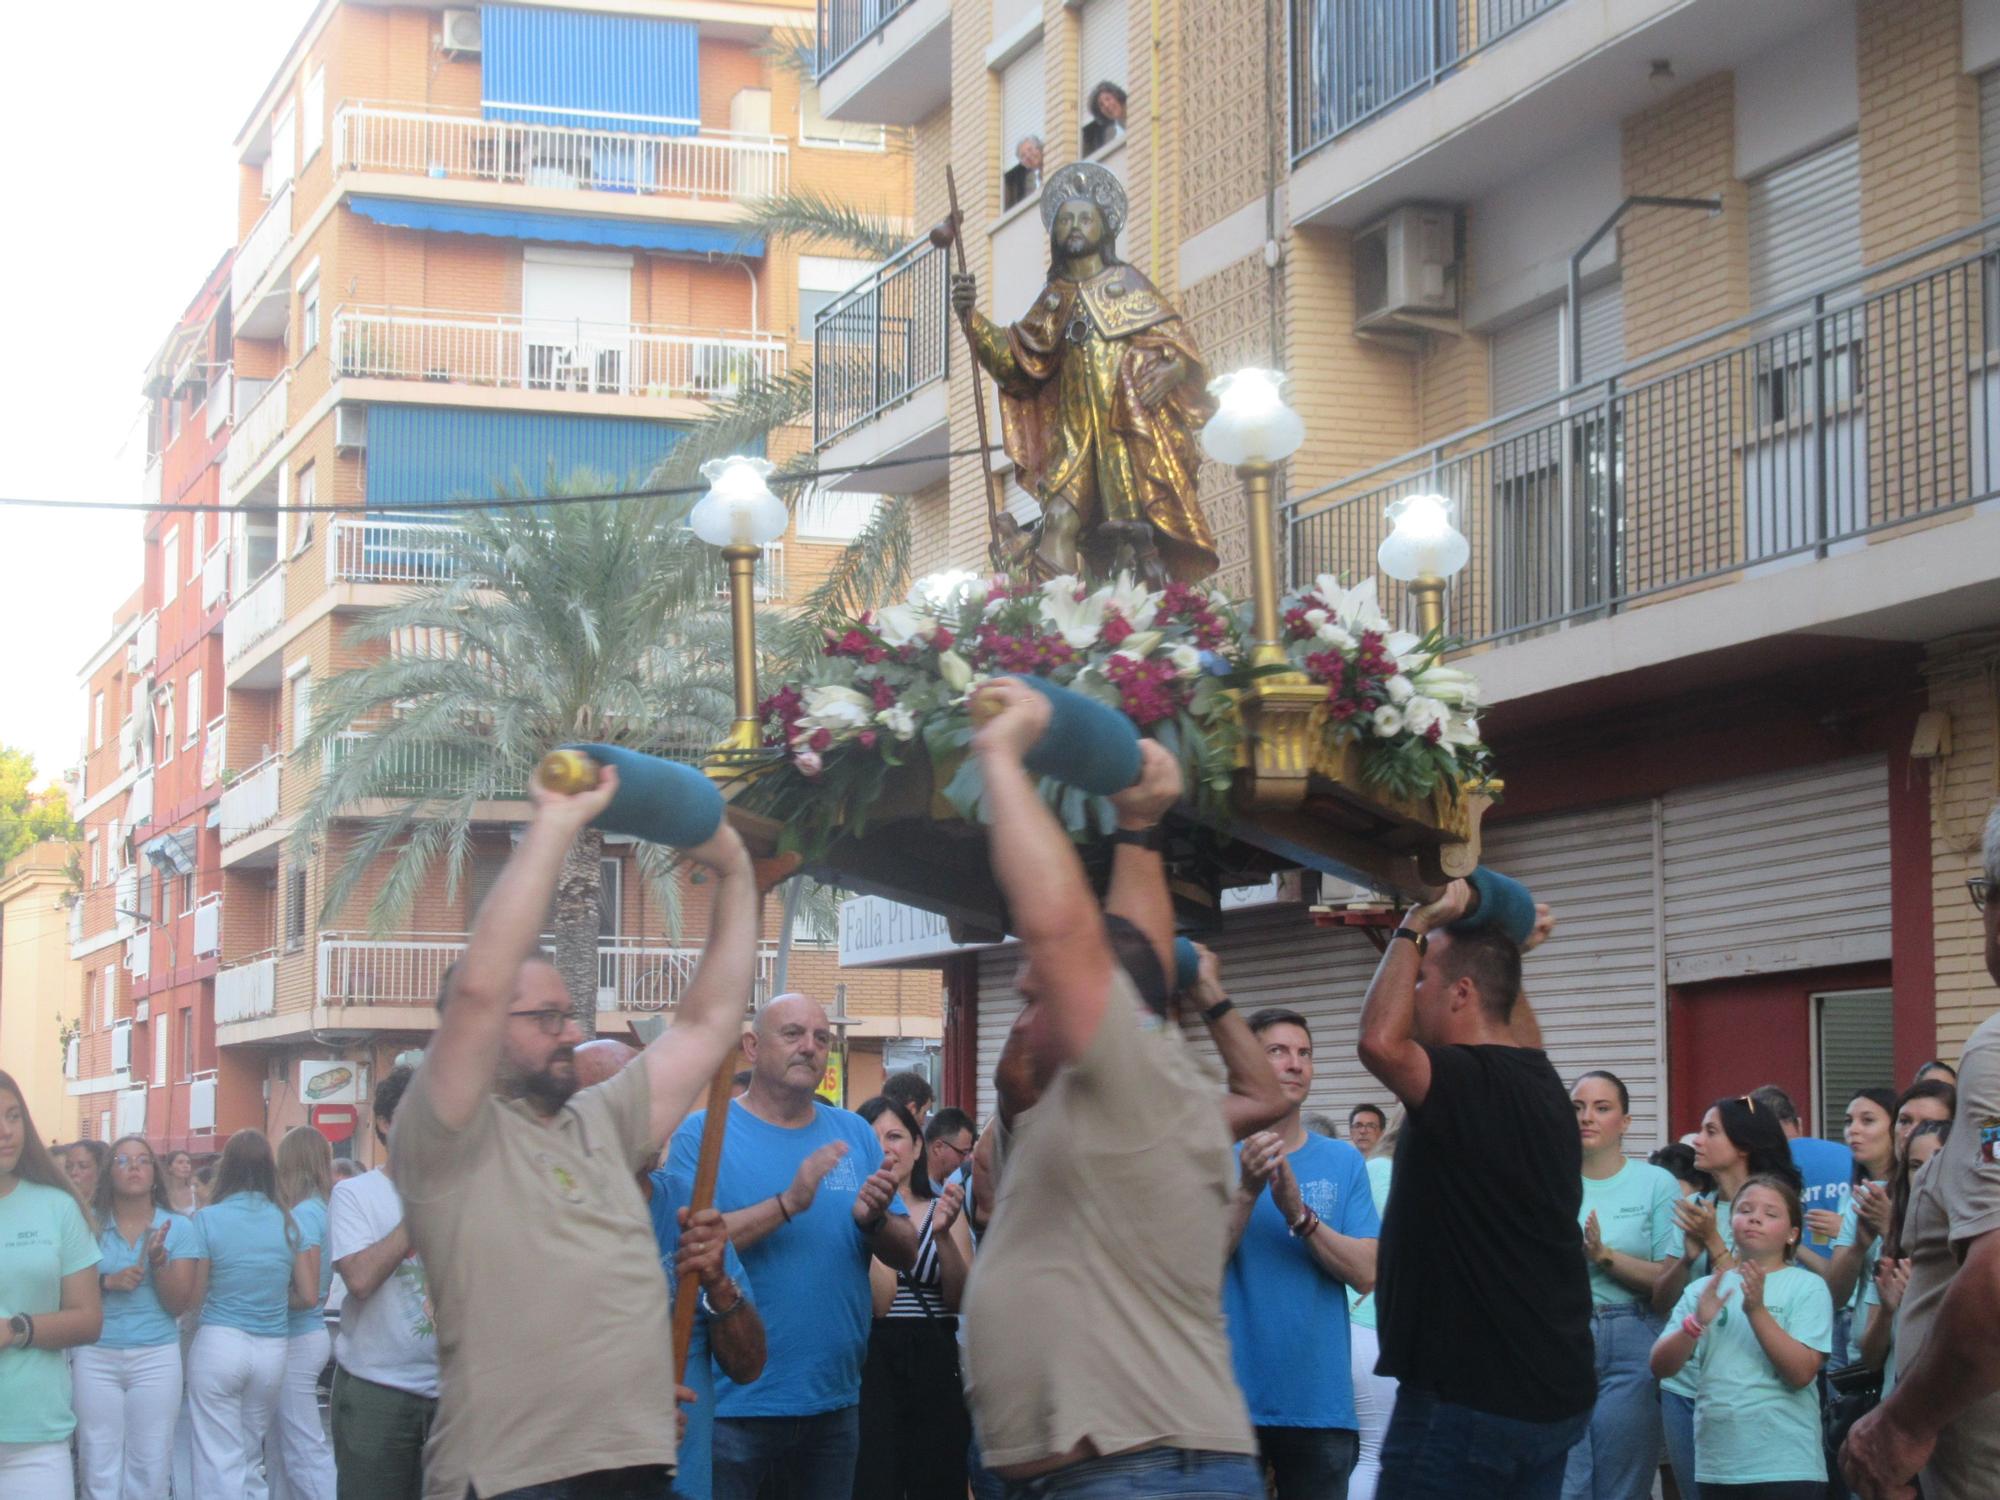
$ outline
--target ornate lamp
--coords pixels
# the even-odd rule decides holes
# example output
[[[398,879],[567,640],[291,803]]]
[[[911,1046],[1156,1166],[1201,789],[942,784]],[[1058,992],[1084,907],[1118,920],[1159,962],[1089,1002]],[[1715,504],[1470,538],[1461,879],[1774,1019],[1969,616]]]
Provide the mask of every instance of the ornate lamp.
[[[1297,451],[1305,435],[1302,419],[1283,402],[1285,376],[1277,371],[1248,368],[1219,377],[1208,386],[1220,407],[1201,432],[1202,445],[1213,460],[1232,466],[1244,483],[1252,577],[1254,639],[1251,664],[1257,667],[1283,666],[1287,660],[1279,636],[1277,554],[1273,531],[1273,476],[1277,465]]]
[[[1419,493],[1402,497],[1385,511],[1393,529],[1378,547],[1378,562],[1384,573],[1408,584],[1416,605],[1420,631],[1426,636],[1442,631],[1444,623],[1443,594],[1448,581],[1465,567],[1471,554],[1468,540],[1454,527],[1452,502],[1437,494]]]
[[[788,510],[766,483],[773,466],[762,458],[732,456],[705,462],[699,471],[712,487],[689,514],[689,526],[702,541],[718,548],[728,564],[736,715],[726,739],[716,748],[725,759],[759,749],[754,611],[755,570],[766,545],[782,536],[788,524]]]

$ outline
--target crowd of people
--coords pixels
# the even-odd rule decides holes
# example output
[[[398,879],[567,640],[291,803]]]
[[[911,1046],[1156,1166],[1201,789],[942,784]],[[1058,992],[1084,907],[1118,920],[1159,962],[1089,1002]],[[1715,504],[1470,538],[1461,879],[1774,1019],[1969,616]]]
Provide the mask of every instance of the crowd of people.
[[[713,883],[710,942],[671,1025],[644,1050],[584,1038],[535,935],[573,840],[616,789],[536,794],[537,809],[440,994],[437,1032],[422,1065],[379,1079],[370,1102],[386,1165],[340,1171],[317,1131],[237,1132],[208,1168],[135,1137],[50,1150],[0,1072],[0,1482],[7,1500],[265,1500],[666,1500],[1089,1500],[1126,1495],[1298,1499],[1827,1500],[1990,1495],[2000,1467],[2000,1023],[1986,1022],[1960,1060],[1846,1100],[1843,1140],[1814,1139],[1781,1087],[1714,1101],[1687,1136],[1643,1159],[1631,1150],[1632,1094],[1609,1069],[1558,1078],[1522,983],[1522,956],[1554,930],[1546,909],[1524,943],[1477,919],[1464,882],[1406,913],[1386,941],[1353,1044],[1386,1093],[1337,1117],[1307,1114],[1321,1037],[1301,1009],[1236,1010],[1213,952],[1180,989],[1158,822],[1182,793],[1173,759],[1148,745],[1137,785],[1119,796],[1110,881],[1101,901],[1022,761],[1048,718],[1041,695],[1003,681],[973,747],[987,781],[993,868],[1022,946],[1021,1009],[995,1067],[996,1112],[983,1126],[907,1073],[851,1113],[819,1097],[834,1027],[813,998],[785,994],[746,1017],[760,913],[759,872],[728,827],[688,853]],[[1973,891],[2000,982],[2000,810]],[[704,1158],[709,1082],[741,1052],[717,1161]],[[1189,1042],[1200,1033],[1221,1059],[1221,1086]],[[692,1314],[677,1361],[675,1302]]]

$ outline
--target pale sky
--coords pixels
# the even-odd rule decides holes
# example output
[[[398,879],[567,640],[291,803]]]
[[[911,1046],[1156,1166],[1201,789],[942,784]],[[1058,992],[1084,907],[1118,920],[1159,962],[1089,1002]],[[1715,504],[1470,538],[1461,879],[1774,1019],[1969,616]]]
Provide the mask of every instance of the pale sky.
[[[137,501],[144,459],[140,388],[144,367],[234,236],[236,181],[230,142],[312,8],[311,0],[94,0],[88,5],[8,6],[0,22],[0,219],[0,497]],[[74,762],[85,729],[78,672],[108,635],[112,611],[138,587],[143,513],[90,515],[0,507],[0,743],[30,749],[45,780]]]

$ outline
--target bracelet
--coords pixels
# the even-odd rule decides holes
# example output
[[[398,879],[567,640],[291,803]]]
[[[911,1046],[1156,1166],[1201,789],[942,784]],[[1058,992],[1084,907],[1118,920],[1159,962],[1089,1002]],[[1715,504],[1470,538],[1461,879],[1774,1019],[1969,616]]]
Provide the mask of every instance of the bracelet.
[[[703,1288],[700,1293],[700,1303],[702,1309],[712,1321],[719,1321],[739,1313],[748,1302],[740,1288],[731,1280],[727,1284],[736,1294],[734,1300],[725,1308],[717,1309],[709,1297],[707,1289]]]
[[[879,1232],[886,1223],[889,1214],[885,1211],[878,1213],[875,1217],[859,1226],[863,1236],[871,1238]]]
[[[1163,852],[1166,841],[1166,832],[1164,826],[1156,823],[1144,829],[1138,830],[1119,828],[1114,829],[1109,836],[1109,842],[1114,846],[1122,844],[1154,852]]]
[[[1399,926],[1391,933],[1391,941],[1398,939],[1407,939],[1415,946],[1420,956],[1427,954],[1428,940],[1427,934],[1405,926]]]
[[[784,1224],[788,1224],[793,1221],[793,1216],[785,1204],[782,1193],[774,1194],[773,1200],[780,1209]]]
[[[24,1349],[32,1348],[34,1341],[34,1322],[31,1316],[24,1313],[14,1315],[10,1321],[17,1334],[17,1347]]]
[[[1692,1313],[1684,1317],[1680,1330],[1692,1340],[1698,1340],[1705,1331],[1705,1326]]]
[[[1322,1221],[1314,1210],[1307,1208],[1299,1220],[1290,1226],[1290,1232],[1294,1237],[1302,1240],[1309,1239],[1319,1228]]]
[[[1233,1000],[1226,997],[1199,1013],[1204,1023],[1213,1026],[1224,1016],[1235,1008]]]

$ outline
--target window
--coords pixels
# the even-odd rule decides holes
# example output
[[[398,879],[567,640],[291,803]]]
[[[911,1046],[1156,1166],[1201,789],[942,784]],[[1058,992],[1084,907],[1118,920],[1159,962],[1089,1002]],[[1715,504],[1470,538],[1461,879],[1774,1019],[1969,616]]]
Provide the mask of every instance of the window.
[[[288,104],[272,122],[270,140],[270,153],[264,165],[263,191],[266,197],[273,196],[292,179],[296,163],[296,144],[293,108]]]
[[[312,507],[316,505],[316,465],[308,464],[297,473],[293,503],[302,507]],[[313,532],[313,516],[301,513],[293,515],[293,539],[292,554],[295,558],[311,543]]]
[[[180,1077],[184,1081],[190,1079],[195,1071],[195,1042],[193,1012],[191,1006],[180,1009],[181,1063]]]
[[[1858,138],[1849,137],[1763,174],[1749,183],[1748,222],[1751,306],[1756,311],[1799,298],[1862,267]],[[1804,317],[1803,309],[1790,316]]]
[[[801,338],[811,338],[820,312],[865,279],[875,269],[872,262],[825,256],[800,256],[798,261],[799,287],[799,332]]]
[[[159,697],[159,762],[163,765],[170,763],[174,755],[176,742],[175,725],[176,720],[173,688],[170,682],[162,688]]]
[[[161,544],[163,583],[162,603],[171,604],[177,596],[179,584],[179,532],[176,527],[166,532]]]
[[[631,342],[633,262],[630,254],[530,246],[523,250],[522,302],[528,385],[532,388],[620,393],[624,389],[625,363]]]
[[[318,347],[320,340],[320,285],[318,276],[316,272],[300,283],[300,316],[301,354],[311,353]]]
[[[186,748],[193,748],[198,741],[205,718],[204,701],[204,673],[198,668],[191,671],[187,680],[186,699],[186,727],[184,744]]]
[[[298,951],[304,945],[306,922],[307,870],[296,866],[287,866],[283,910],[283,944],[286,952]]]
[[[802,144],[856,150],[884,150],[886,143],[886,129],[880,124],[853,124],[825,119],[819,111],[819,90],[815,84],[803,83],[800,90],[799,138]]]
[[[107,857],[107,873],[112,873],[124,866],[122,841],[123,837],[123,828],[120,820],[112,820],[108,826]]]
[[[188,557],[186,580],[193,584],[200,580],[204,555],[203,541],[204,531],[204,518],[197,514],[190,518]]]
[[[291,687],[291,702],[292,724],[291,745],[294,750],[302,748],[307,740],[312,717],[312,678],[309,668],[293,675]]]
[[[1044,55],[1042,42],[1037,41],[1001,70],[1001,114],[1000,165],[1003,175],[1003,209],[1038,196],[1043,165]]]
[[[182,402],[178,395],[167,397],[168,437],[170,442],[179,436],[182,423]]]
[[[93,695],[92,718],[92,749],[98,749],[104,745],[105,694],[100,691]]]
[[[103,847],[94,831],[88,836],[89,856],[89,883],[94,886],[103,882]]]
[[[1085,0],[1079,11],[1080,150],[1088,156],[1115,142],[1125,131],[1125,86],[1127,75],[1127,17],[1125,0]]]
[[[177,882],[179,890],[179,914],[183,916],[192,915],[196,902],[196,875],[190,872],[179,876]]]
[[[323,142],[325,125],[325,72],[323,67],[312,70],[303,84],[300,103],[299,138],[299,158],[302,165],[315,157]]]
[[[149,1025],[153,1034],[154,1054],[150,1081],[153,1087],[163,1086],[168,1080],[169,1039],[170,1025],[165,1012]]]

